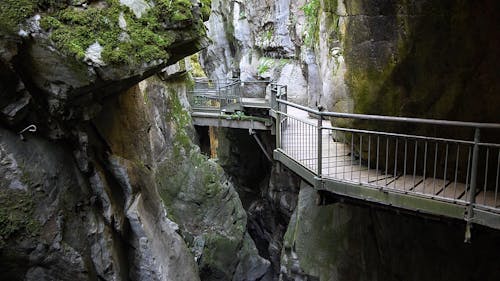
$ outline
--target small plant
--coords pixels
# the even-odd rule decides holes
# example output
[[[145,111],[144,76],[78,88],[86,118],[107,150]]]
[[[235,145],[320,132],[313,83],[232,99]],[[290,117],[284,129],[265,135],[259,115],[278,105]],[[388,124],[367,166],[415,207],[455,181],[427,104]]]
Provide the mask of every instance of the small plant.
[[[304,13],[306,18],[306,24],[305,37],[304,41],[307,46],[312,47],[316,41],[319,32],[318,25],[318,15],[320,4],[320,0],[312,0],[303,5],[301,9]]]
[[[279,62],[279,66],[282,67],[283,67],[290,62],[290,59],[280,59]]]
[[[207,77],[207,76],[199,61],[199,55],[197,54],[195,54],[189,57],[189,58],[191,66],[191,72],[194,78],[195,77]]]
[[[270,41],[272,38],[273,33],[271,29],[268,29],[266,32],[266,36],[265,36],[268,41]]]
[[[260,61],[259,65],[257,69],[259,75],[261,75],[265,73],[271,68],[274,66],[274,59],[264,57],[260,59]]]

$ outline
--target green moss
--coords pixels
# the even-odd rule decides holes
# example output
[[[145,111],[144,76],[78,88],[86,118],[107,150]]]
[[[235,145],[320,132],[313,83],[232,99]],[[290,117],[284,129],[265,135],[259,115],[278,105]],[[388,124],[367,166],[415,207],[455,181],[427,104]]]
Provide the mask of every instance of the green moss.
[[[22,191],[14,191],[12,190],[7,192],[2,190],[0,193],[0,247],[9,239],[20,237],[33,236],[37,235],[40,230],[40,224],[34,217],[34,213],[35,203],[32,194]]]
[[[280,59],[279,61],[279,65],[280,67],[284,67],[286,64],[290,63],[290,59]]]
[[[301,8],[304,12],[306,19],[306,28],[304,42],[306,46],[313,47],[314,43],[318,41],[319,33],[319,18],[318,16],[320,8],[320,0],[311,0],[306,3]]]
[[[72,8],[68,8],[58,13],[55,18],[44,21],[43,26],[49,26],[53,31],[51,38],[59,49],[63,50],[67,55],[74,56],[80,61],[84,58],[86,49],[92,44],[97,42],[103,47],[102,58],[106,63],[130,63],[146,61],[151,61],[157,59],[168,59],[168,55],[165,50],[174,40],[174,35],[163,32],[155,32],[155,28],[150,29],[147,20],[141,21],[135,19],[128,9],[114,1],[109,1],[110,7],[106,9],[90,8],[83,10],[79,10]],[[124,32],[118,25],[118,17],[122,12],[127,23],[127,34],[129,38],[119,40]]]
[[[48,30],[52,28],[54,28],[56,29],[61,27],[62,26],[61,22],[57,19],[51,16],[44,16],[40,21],[40,25],[42,29]]]
[[[201,10],[203,21],[208,21],[211,11],[211,0],[201,0]]]
[[[166,23],[189,20],[193,18],[191,1],[185,0],[172,1],[168,0],[157,0],[154,7],[150,9],[138,20],[129,8],[120,4],[118,0],[106,0],[107,8],[91,7],[84,9],[70,7],[42,17],[41,27],[52,32],[50,37],[54,42],[57,48],[67,55],[82,60],[88,47],[97,42],[103,47],[102,58],[105,63],[126,63],[131,64],[161,59],[166,60],[170,57],[166,50],[175,40],[175,32],[164,28]],[[125,30],[121,29],[118,23],[119,15],[123,15],[127,25]]]
[[[191,72],[193,77],[207,77],[199,61],[199,57],[198,54],[195,54],[189,57],[192,69]]]
[[[183,149],[186,156],[193,147],[192,142],[186,130],[192,123],[190,114],[184,109],[176,92],[171,90],[167,99],[169,111],[165,117],[166,121],[172,123],[175,129],[174,142],[174,148],[177,153],[181,153],[180,149]]]
[[[201,262],[202,272],[204,267],[213,272],[214,270],[218,271],[214,276],[218,276],[219,280],[230,280],[233,274],[230,270],[235,268],[238,260],[235,254],[241,245],[240,241],[236,239],[231,239],[223,235],[215,233],[205,234],[205,247]]]
[[[265,34],[265,39],[269,41],[272,39],[273,31],[272,29],[268,29]]]
[[[54,0],[2,0],[0,4],[0,31],[10,34],[16,33],[26,18],[30,17],[36,12],[42,12],[41,27],[48,31],[52,31],[50,38],[63,53],[78,60],[83,60],[88,47],[97,42],[103,47],[102,58],[105,63],[127,63],[131,64],[151,61],[161,59],[166,60],[170,57],[166,50],[175,41],[175,32],[164,29],[167,24],[193,19],[193,6],[189,0],[156,0],[153,7],[138,20],[129,8],[120,4],[119,0],[105,0],[106,8],[91,6],[85,9],[66,6],[66,2]],[[210,0],[203,0],[201,11],[203,17],[207,19],[210,13]],[[118,18],[121,13],[127,22],[127,27],[125,31],[118,26]],[[203,32],[202,28],[198,27],[196,32]]]
[[[2,0],[0,3],[0,31],[8,33],[15,33],[19,28],[19,24],[34,13],[37,7],[37,1],[27,0]]]

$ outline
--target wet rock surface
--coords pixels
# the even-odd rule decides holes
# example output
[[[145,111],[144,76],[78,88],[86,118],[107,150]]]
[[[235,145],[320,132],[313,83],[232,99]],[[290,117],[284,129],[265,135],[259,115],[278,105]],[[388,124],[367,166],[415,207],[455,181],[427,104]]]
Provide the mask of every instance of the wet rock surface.
[[[276,163],[269,163],[252,136],[245,130],[232,130],[224,129],[219,131],[218,138],[219,146],[217,151],[218,161],[224,169],[235,181],[235,186],[247,213],[247,229],[257,248],[259,255],[268,260],[270,265],[261,280],[278,280],[280,269],[280,260],[283,238],[290,218],[296,206],[299,183],[298,177],[282,167],[278,167]],[[274,144],[273,136],[261,131],[258,135],[268,152],[272,151]]]
[[[497,231],[479,227],[475,231],[477,239],[471,245],[463,242],[464,225],[429,219],[388,210],[382,210],[365,206],[339,203],[324,205],[317,205],[318,195],[314,189],[302,182],[296,210],[291,219],[283,242],[282,263],[282,280],[451,280],[473,280],[479,278],[483,280],[496,280],[500,273],[494,265],[495,247],[500,241]]]
[[[437,2],[433,1],[256,1],[248,2],[220,0],[213,7],[216,14],[208,23],[210,34],[217,41],[202,53],[202,63],[214,79],[239,75],[242,80],[272,80],[289,85],[289,100],[314,108],[319,106],[332,111],[490,122],[498,122],[494,107],[498,107],[498,86],[492,66],[498,63],[498,32],[490,27],[498,24],[498,18],[491,11],[496,10],[498,3],[490,0],[467,3],[460,1]],[[248,188],[237,188],[248,213],[250,233],[254,238],[260,253],[269,257],[273,265],[280,264],[280,280],[399,280],[474,279],[473,273],[450,269],[444,274],[432,261],[440,265],[439,258],[455,260],[451,256],[464,260],[469,254],[479,259],[489,243],[497,244],[498,236],[489,230],[477,229],[481,242],[471,247],[462,244],[463,229],[454,225],[411,217],[398,219],[395,214],[343,204],[316,207],[315,192],[309,188],[301,188],[298,203],[294,203],[298,188],[272,190],[280,181],[287,182],[284,176],[271,185],[241,183]],[[473,137],[468,130],[405,127],[395,128],[405,132],[447,137]],[[275,261],[269,249],[274,242],[281,241],[279,227],[288,224],[282,253],[281,261]],[[235,159],[243,159],[222,166],[230,171],[247,159],[235,148],[229,155]],[[333,123],[340,126],[349,125],[384,130],[391,126],[379,127],[336,119]],[[499,272],[483,268],[489,274],[477,275],[494,281]],[[483,136],[489,140],[497,140],[498,136],[489,133]],[[406,249],[403,259],[394,258],[402,255],[399,249]],[[423,232],[424,242],[414,236]],[[447,245],[442,248],[432,247],[433,243]],[[428,270],[413,265],[420,264],[420,259]],[[292,218],[289,225],[288,218],[292,212]]]
[[[139,1],[123,1],[132,11],[122,7],[117,1],[77,1],[59,6],[27,5],[25,14],[1,20],[19,20],[0,32],[1,122],[0,141],[0,229],[0,274],[8,280],[221,280],[259,279],[267,270],[269,262],[259,256],[253,242],[246,233],[246,215],[232,184],[217,164],[202,156],[193,142],[194,135],[185,94],[189,80],[184,61],[175,73],[155,75],[165,67],[205,46],[206,40],[202,19],[207,19],[206,0],[202,4],[186,1],[170,1],[177,14],[159,5],[145,5]],[[93,28],[92,24],[109,24],[109,29],[98,28],[87,36],[108,36],[107,31],[121,30],[123,40],[145,39],[144,46],[138,46],[124,58],[114,49],[106,55],[107,49],[113,42],[98,39],[85,46],[80,40],[67,45],[67,40],[79,39],[80,31]],[[148,17],[162,16],[162,26],[143,26],[140,35],[134,33],[134,25],[146,23]],[[2,2],[2,13],[11,11],[13,1]],[[21,135],[16,134],[29,125],[37,125]],[[115,48],[126,48],[130,42],[120,42]],[[161,58],[149,57],[147,50],[157,51],[152,56],[161,55]],[[65,33],[68,25],[75,35]]]

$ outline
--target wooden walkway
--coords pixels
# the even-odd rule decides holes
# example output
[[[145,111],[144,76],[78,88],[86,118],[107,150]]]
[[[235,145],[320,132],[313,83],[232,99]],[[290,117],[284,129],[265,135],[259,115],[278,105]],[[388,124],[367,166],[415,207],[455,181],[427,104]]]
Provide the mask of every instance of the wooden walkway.
[[[319,129],[317,120],[308,114],[345,118],[366,118],[358,115],[329,112],[320,112],[286,101],[286,86],[270,84],[270,101],[262,98],[243,98],[241,83],[233,83],[228,87],[212,92],[202,87],[193,91],[190,95],[194,124],[202,126],[220,126],[229,128],[270,130],[276,133],[278,144],[273,153],[274,159],[284,165],[319,190],[323,190],[341,196],[396,208],[467,221],[466,240],[470,238],[470,226],[472,222],[500,230],[500,202],[499,198],[500,144],[479,144],[479,136],[474,142],[421,136],[410,136],[392,133],[360,131],[355,129],[345,129],[333,128],[329,121],[323,120]],[[475,129],[478,137],[479,128],[487,128],[500,129],[500,124],[486,124],[439,120],[414,119],[383,116],[369,116],[370,120],[387,120],[444,126],[464,126]],[[396,141],[392,153],[394,168],[401,159],[397,145],[400,140],[404,145],[404,172],[399,169],[387,170],[390,151],[380,157],[379,152],[379,139],[388,144],[385,151],[389,151],[389,140]],[[359,136],[359,146],[364,146],[367,138],[372,147],[367,149],[363,147],[363,160],[357,155],[359,147],[354,148],[353,145],[335,141],[336,136],[351,134],[352,140]],[[475,200],[471,200],[471,185],[463,183],[472,181],[469,176],[483,172],[485,185],[476,187]],[[494,171],[470,168],[485,160],[488,168],[489,155],[492,161],[498,162]],[[456,167],[448,167],[448,151],[456,150]],[[445,163],[438,161],[438,145],[444,145],[446,150]],[[269,111],[269,118],[251,116],[257,112],[251,109],[264,109]],[[414,156],[408,151],[408,157],[415,159],[408,167],[414,167],[407,171],[407,145],[415,149]],[[467,180],[459,181],[458,170],[467,172]],[[488,179],[492,179],[495,185],[496,174],[496,187],[487,186]],[[459,167],[462,157],[467,161],[466,167]],[[374,157],[376,152],[376,163],[365,161]],[[431,167],[435,169],[433,173],[424,174]],[[376,139],[376,150],[373,143],[370,138]],[[444,178],[449,174],[454,174],[453,178]],[[428,146],[435,145],[435,149],[431,148],[427,151]],[[379,161],[385,161],[385,165],[379,165]],[[444,171],[440,178],[438,171]],[[317,148],[321,144],[321,151]]]
[[[391,190],[406,193],[415,194],[465,205],[467,200],[467,188],[464,183],[456,182],[452,179],[445,179],[430,177],[425,178],[421,175],[412,173],[405,175],[397,172],[379,169],[361,162],[351,147],[344,143],[334,141],[333,130],[322,130],[322,165],[321,176],[326,179],[373,187],[378,189]],[[317,119],[310,117],[307,112],[288,106],[288,120],[283,124],[281,148],[286,154],[311,171],[317,174],[318,168]],[[486,191],[479,189],[476,193],[476,203],[489,207],[496,208],[500,207],[500,202],[495,195],[495,191]],[[323,124],[325,128],[331,127],[330,121],[323,120]]]

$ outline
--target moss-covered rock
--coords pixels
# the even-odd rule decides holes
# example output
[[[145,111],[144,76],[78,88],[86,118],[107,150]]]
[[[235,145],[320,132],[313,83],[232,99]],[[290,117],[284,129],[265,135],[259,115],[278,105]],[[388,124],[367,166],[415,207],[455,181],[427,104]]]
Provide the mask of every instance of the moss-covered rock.
[[[23,0],[19,1],[11,0],[5,0],[0,3],[0,33],[16,33],[22,25],[27,18],[33,15],[38,8],[38,3],[45,1],[41,1]]]
[[[10,79],[22,76],[23,85],[13,89],[27,89],[29,94],[35,93],[36,99],[30,99],[31,104],[37,102],[36,110],[27,117],[36,120],[41,116],[49,115],[53,117],[52,122],[57,123],[62,119],[88,119],[94,116],[101,100],[108,96],[125,90],[142,80],[160,71],[168,65],[196,52],[206,46],[207,42],[203,20],[209,16],[210,1],[204,1],[199,5],[197,1],[183,0],[164,0],[146,1],[138,0],[60,1],[37,0],[39,1],[1,1],[0,6],[0,18],[1,22],[0,39],[10,44],[1,44],[2,69],[7,69],[16,75],[7,75],[2,74],[2,78]],[[54,136],[61,137],[62,124],[50,124],[45,129]],[[16,68],[12,67],[14,57],[6,47],[15,46],[16,55],[15,60]],[[20,88],[26,84],[30,87]],[[8,93],[13,96],[18,93]]]
[[[123,5],[117,0],[108,0],[105,7],[99,6],[91,6],[85,9],[70,6],[63,10],[41,17],[41,27],[51,32],[50,38],[54,41],[55,45],[67,55],[75,57],[79,60],[84,60],[89,47],[96,42],[102,46],[102,58],[104,62],[117,64],[124,63],[134,64],[156,60],[169,60],[168,48],[176,39],[175,28],[165,28],[165,26],[174,27],[176,23],[194,19],[192,12],[193,8],[191,2],[186,0],[170,1],[156,1],[154,7],[150,7],[139,17],[129,8]]]
[[[113,154],[110,167],[127,193],[126,198],[134,199],[129,216],[134,229],[141,224],[148,225],[146,213],[140,208],[147,209],[159,202],[165,211],[159,216],[177,226],[178,230],[197,261],[202,280],[232,280],[234,272],[239,268],[242,275],[247,273],[245,269],[252,269],[263,275],[269,265],[265,260],[259,257],[254,245],[246,240],[246,214],[231,182],[220,166],[200,153],[199,149],[194,143],[194,130],[188,109],[186,90],[189,84],[189,73],[185,72],[184,67],[178,66],[179,73],[172,73],[167,77],[152,77],[119,96],[101,113],[96,125]],[[153,243],[161,243],[162,239],[154,239]],[[253,247],[248,246],[249,242]]]
[[[413,1],[346,1],[343,12],[338,9],[331,17],[335,20],[339,15],[346,26],[339,37],[346,69],[343,79],[347,86],[348,104],[336,102],[330,106],[337,110],[352,111],[356,113],[482,122],[499,122],[495,107],[500,106],[499,85],[495,80],[495,66],[500,62],[494,50],[498,49],[498,40],[489,39],[499,37],[488,27],[499,23],[495,13],[483,13],[478,11],[477,7],[499,8],[498,2],[486,0],[473,3],[458,1],[419,1],[418,5]],[[388,123],[360,121],[335,118],[335,125],[344,126],[351,126],[379,131],[391,130],[409,134],[469,140],[473,140],[473,131],[467,128],[430,126],[402,123]],[[457,159],[445,159],[445,146],[441,145],[436,155],[439,165],[438,174],[442,175],[446,160],[450,166],[455,166]],[[500,136],[499,132],[483,132],[483,140],[494,141]],[[366,161],[368,143],[366,137],[363,144],[365,149],[359,153]],[[458,160],[460,167],[467,167],[467,159],[465,155]],[[459,171],[458,177],[465,181],[466,171]],[[403,147],[399,146],[398,157],[404,155]],[[403,167],[403,159],[398,159],[397,168]],[[427,174],[432,173],[433,166],[427,165]],[[369,160],[375,165],[375,156],[373,152]],[[434,155],[434,148],[430,147],[428,155]],[[423,167],[417,167],[417,172],[423,174]],[[389,163],[390,171],[395,167],[394,163]],[[385,155],[385,145],[379,153]],[[350,136],[346,136],[346,142],[350,142]],[[342,141],[342,135],[336,138]],[[354,145],[359,149],[359,143]]]
[[[490,39],[498,37],[489,27],[498,23],[498,17],[493,13],[483,13],[478,11],[477,7],[482,7],[489,11],[499,7],[497,1],[484,0],[473,4],[460,1],[446,1],[442,2],[426,1],[417,6],[411,1],[396,1],[382,5],[375,1],[350,1],[346,6],[349,17],[344,49],[348,71],[346,77],[355,105],[355,111],[360,113],[426,117],[459,120],[490,122],[498,121],[495,111],[490,104],[500,104],[497,93],[499,89],[494,77],[494,65],[499,64],[494,50],[498,48],[498,41]],[[362,17],[356,17],[357,14],[367,15]]]
[[[478,273],[482,280],[497,280],[500,270],[494,265],[497,246],[500,242],[500,237],[495,230],[481,228],[476,229],[477,239],[473,246],[463,243],[463,225],[423,219],[423,218],[375,208],[350,204],[336,203],[329,205],[316,205],[318,193],[312,187],[302,184],[299,195],[298,205],[290,221],[284,240],[282,255],[282,280],[317,280],[321,281],[338,280],[378,281],[415,280],[473,280]],[[448,263],[441,263],[445,259]]]
[[[19,239],[24,236],[29,236],[27,237],[35,236],[40,234],[40,224],[36,219],[34,215],[35,207],[33,195],[26,191],[14,191],[8,192],[2,189],[0,193],[0,248],[4,245],[6,240],[13,239]]]

